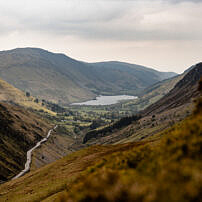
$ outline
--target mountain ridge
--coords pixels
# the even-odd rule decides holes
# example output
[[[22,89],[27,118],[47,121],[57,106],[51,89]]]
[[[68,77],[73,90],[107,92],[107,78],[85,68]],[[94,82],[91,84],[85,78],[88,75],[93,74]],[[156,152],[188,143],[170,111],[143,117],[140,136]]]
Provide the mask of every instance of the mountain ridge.
[[[61,104],[66,104],[78,101],[82,101],[94,98],[97,95],[104,94],[108,95],[129,93],[127,94],[135,94],[149,85],[150,85],[163,79],[161,75],[167,74],[168,73],[162,73],[139,65],[135,65],[119,62],[115,64],[107,63],[107,68],[105,67],[100,68],[101,63],[92,64],[79,61],[60,53],[54,53],[38,48],[19,48],[0,52],[0,77],[4,80],[21,90],[30,92],[34,96]],[[120,66],[115,69],[114,65],[119,66]],[[167,77],[171,76],[169,72]]]

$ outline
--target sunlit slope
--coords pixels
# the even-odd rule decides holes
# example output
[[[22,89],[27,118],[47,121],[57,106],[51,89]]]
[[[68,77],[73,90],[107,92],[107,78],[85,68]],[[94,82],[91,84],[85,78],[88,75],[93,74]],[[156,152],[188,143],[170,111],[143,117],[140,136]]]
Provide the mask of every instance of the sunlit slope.
[[[11,85],[5,81],[4,81],[0,79],[0,101],[3,102],[7,102],[19,105],[27,108],[31,108],[37,110],[42,110],[52,114],[54,113],[44,107],[39,103],[34,102],[35,98],[31,96],[27,97],[23,92],[16,88]]]

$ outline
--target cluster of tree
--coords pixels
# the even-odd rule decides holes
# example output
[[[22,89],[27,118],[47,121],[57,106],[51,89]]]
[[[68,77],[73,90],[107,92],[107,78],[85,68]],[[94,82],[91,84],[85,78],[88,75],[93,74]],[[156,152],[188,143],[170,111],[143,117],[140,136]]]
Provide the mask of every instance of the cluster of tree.
[[[120,120],[109,126],[99,130],[94,130],[90,131],[87,133],[86,134],[83,140],[84,145],[87,141],[88,141],[93,138],[103,137],[106,136],[111,133],[116,129],[120,129],[130,124],[134,121],[136,121],[140,119],[142,117],[139,115],[133,115],[135,116],[121,118]]]
[[[50,102],[51,101],[42,100],[42,104],[44,105],[49,109],[54,112],[58,113],[62,113],[66,112],[65,108],[62,107],[57,104]]]

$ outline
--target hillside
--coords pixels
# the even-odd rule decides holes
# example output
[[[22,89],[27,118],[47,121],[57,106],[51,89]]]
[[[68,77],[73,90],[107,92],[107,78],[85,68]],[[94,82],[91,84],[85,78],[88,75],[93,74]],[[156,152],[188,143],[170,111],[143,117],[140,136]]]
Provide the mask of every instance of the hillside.
[[[136,93],[141,91],[144,88],[150,86],[150,85],[162,80],[172,77],[176,76],[176,73],[170,72],[160,72],[153,69],[149,68],[139,65],[121,62],[113,61],[108,61],[110,62],[105,62],[93,63],[89,65],[93,66],[98,75],[104,78],[113,83],[116,83],[124,88],[127,87],[127,90],[131,91],[137,88]],[[123,88],[123,92],[124,94],[124,90]]]
[[[38,116],[20,107],[14,106],[4,103],[0,103],[0,121],[1,125],[0,130],[0,181],[5,181],[9,179],[18,173],[23,168],[26,160],[26,152],[35,145],[37,141],[39,141],[43,137],[47,135],[47,133],[51,126],[52,125]]]
[[[183,74],[175,76],[171,78],[160,81],[144,89],[144,90],[137,94],[138,98],[138,99],[133,100],[125,102],[126,103],[121,103],[117,108],[119,107],[119,111],[121,109],[130,109],[130,112],[134,114],[138,112],[143,110],[152,104],[153,104],[163,97],[164,96],[172,89],[173,89],[177,82],[181,80],[184,76],[185,74],[184,72]]]
[[[189,71],[186,74],[174,87],[167,95],[162,98],[156,103],[150,106],[146,109],[142,113],[146,115],[150,114],[154,114],[158,113],[178,107],[188,103],[192,103],[192,98],[198,97],[199,93],[197,89],[198,83],[202,75],[202,63],[198,63]]]
[[[0,192],[1,200],[16,201],[86,201],[141,201],[145,202],[156,201],[200,201],[202,184],[201,175],[202,165],[201,161],[202,133],[202,112],[201,108],[202,104],[201,100],[199,100],[193,114],[185,120],[164,131],[155,135],[153,139],[134,143],[109,146],[94,146],[74,153],[60,160],[28,174],[16,180],[4,184],[0,186]],[[199,89],[202,89],[201,85]]]
[[[63,104],[94,98],[96,95],[105,94],[116,94],[125,93],[134,94],[148,86],[165,78],[175,75],[174,73],[164,73],[141,66],[117,62],[113,62],[101,63],[91,64],[78,61],[61,54],[55,54],[41,49],[33,48],[24,48],[20,49],[16,49],[8,51],[0,51],[0,77],[4,80],[25,92],[29,92],[33,95],[40,98],[58,103]]]
[[[1,105],[0,110],[0,122],[1,126],[0,130],[1,132],[0,137],[3,142],[4,143],[0,142],[0,165],[2,166],[0,170],[0,182],[9,179],[23,168],[25,162],[26,156],[26,152],[38,141],[44,136],[47,135],[47,130],[51,128],[51,124],[46,121],[43,121],[43,117],[52,118],[56,117],[56,113],[53,112],[44,107],[52,103],[42,103],[37,99],[23,92],[4,81],[0,79],[0,101]],[[72,137],[62,133],[58,133],[54,132],[49,139],[51,139],[45,143],[35,151],[33,153],[31,169],[37,168],[54,161],[66,155],[71,152],[68,148],[73,142],[73,138]],[[6,124],[8,124],[8,128],[6,129]],[[15,155],[12,155],[12,152],[15,152]],[[40,114],[40,117],[35,114]]]
[[[40,103],[34,102],[37,99],[31,96],[26,96],[23,92],[16,88],[4,81],[0,79],[0,102],[5,102],[10,103],[21,106],[26,108],[30,108],[36,110],[42,110],[51,114],[53,114],[54,113],[42,106],[41,105]]]

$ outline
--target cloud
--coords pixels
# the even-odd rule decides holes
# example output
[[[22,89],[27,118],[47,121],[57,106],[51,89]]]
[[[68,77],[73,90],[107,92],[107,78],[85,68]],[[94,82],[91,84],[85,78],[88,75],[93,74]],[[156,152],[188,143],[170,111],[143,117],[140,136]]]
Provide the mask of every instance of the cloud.
[[[160,40],[193,39],[197,40],[202,38],[202,4],[197,0],[172,0],[165,2],[166,1],[150,0],[143,1],[137,0],[127,0],[129,1],[115,0],[108,1],[102,0],[86,0],[82,1],[76,0],[62,0],[58,1],[54,0],[32,1],[27,1],[23,0],[19,1],[9,1],[0,2],[0,27],[1,34],[16,32],[40,32],[46,34],[59,35],[57,36],[73,35],[81,38],[88,39],[101,40],[105,39],[112,40]]]
[[[186,55],[186,61],[190,61],[190,64],[197,59],[201,57],[199,53],[202,51],[202,14],[202,0],[103,0],[19,0],[15,1],[11,0],[0,0],[0,42],[2,48],[7,47],[12,48],[16,46],[36,46],[49,49],[49,50],[66,51],[69,55],[69,49],[73,52],[72,56],[77,57],[78,55],[82,59],[89,59],[91,54],[92,60],[110,57],[114,59],[119,58],[133,62],[134,55],[137,55],[136,61],[145,64],[144,59],[152,64],[152,58],[156,58],[154,65],[158,64],[160,54],[162,57],[161,64],[165,63],[170,65],[172,59],[177,63],[176,49],[182,55]],[[182,44],[190,44],[186,47]],[[181,60],[185,60],[182,56]]]

